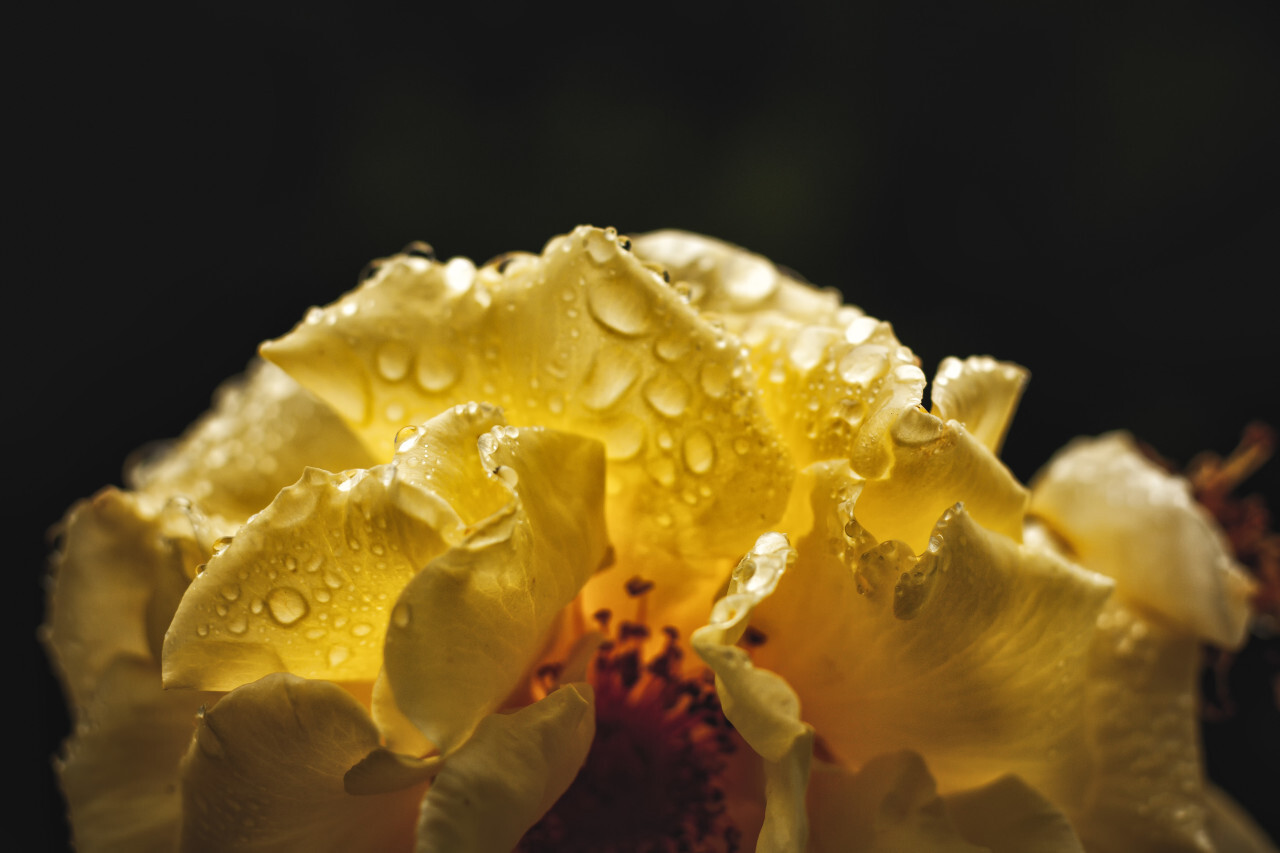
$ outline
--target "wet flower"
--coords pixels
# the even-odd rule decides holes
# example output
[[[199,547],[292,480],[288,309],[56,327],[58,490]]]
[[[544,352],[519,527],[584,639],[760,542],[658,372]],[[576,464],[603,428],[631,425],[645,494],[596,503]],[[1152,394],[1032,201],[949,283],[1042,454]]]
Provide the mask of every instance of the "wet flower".
[[[802,851],[807,850],[1267,850],[1267,841],[1201,778],[1192,699],[1198,642],[1242,643],[1253,586],[1180,480],[1157,469],[1118,434],[1066,449],[1028,492],[996,457],[1027,373],[986,357],[944,361],[924,410],[925,374],[888,325],[734,247],[676,231],[635,238],[586,227],[552,240],[540,255],[508,253],[479,268],[464,258],[441,263],[424,243],[375,264],[358,288],[277,339],[182,439],[131,469],[129,490],[108,489],[72,508],[64,523],[45,635],[77,720],[60,767],[77,846],[89,850]]]

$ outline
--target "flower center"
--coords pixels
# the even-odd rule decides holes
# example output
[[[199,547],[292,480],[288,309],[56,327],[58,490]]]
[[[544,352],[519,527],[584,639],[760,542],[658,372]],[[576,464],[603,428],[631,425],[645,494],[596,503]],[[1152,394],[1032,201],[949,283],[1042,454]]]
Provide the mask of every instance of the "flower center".
[[[739,849],[740,834],[725,814],[725,795],[719,781],[737,738],[724,716],[710,678],[683,678],[676,629],[665,627],[666,646],[646,662],[641,650],[651,631],[642,623],[621,621],[613,637],[601,643],[587,674],[595,690],[596,733],[586,762],[568,790],[520,842],[516,853],[665,853],[669,851],[722,851],[730,853]],[[539,672],[547,687],[554,687],[560,668],[554,664]],[[594,615],[608,637],[611,614],[604,609]]]

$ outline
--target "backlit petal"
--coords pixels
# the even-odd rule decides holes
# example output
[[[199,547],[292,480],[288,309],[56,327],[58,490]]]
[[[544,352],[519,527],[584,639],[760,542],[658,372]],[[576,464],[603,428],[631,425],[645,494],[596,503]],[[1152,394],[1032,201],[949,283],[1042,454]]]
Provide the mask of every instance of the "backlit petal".
[[[1113,433],[1094,439],[1079,439],[1058,453],[1034,481],[1030,510],[1072,549],[1074,559],[1086,567],[1114,578],[1118,597],[1157,611],[1200,638],[1228,648],[1236,648],[1244,641],[1250,610],[1248,601],[1256,585],[1231,557],[1228,546],[1205,510],[1196,503],[1185,480],[1167,473],[1143,456],[1127,434]]]
[[[1084,853],[1084,849],[1066,816],[1052,803],[1016,776],[1004,776],[982,787],[954,793],[944,798],[947,812],[952,822],[965,839],[997,853]]]
[[[1027,369],[1011,363],[1001,362],[987,356],[975,356],[962,360],[949,356],[941,362],[931,388],[932,412],[944,420],[956,420],[965,426],[966,430],[994,453],[998,453],[1029,376]]]
[[[418,828],[418,852],[463,851],[470,853],[509,853],[523,835],[566,791],[586,759],[595,731],[594,700],[590,685],[568,684],[513,714],[494,714],[483,718],[472,737],[454,754],[450,754],[422,804]]]
[[[344,788],[344,774],[379,746],[377,730],[362,707],[351,696],[333,683],[307,680],[279,672],[227,694],[202,718],[195,740],[182,763],[182,851],[255,851],[298,850],[388,851],[409,849],[416,812],[425,784],[387,794],[351,795]]]
[[[604,442],[609,460],[610,519],[620,557],[641,564],[647,552],[732,558],[746,550],[760,530],[781,515],[794,469],[760,405],[750,370],[735,341],[700,317],[657,273],[641,264],[613,232],[584,227],[549,242],[542,255],[512,254],[477,271],[466,258],[440,263],[404,254],[386,260],[375,276],[328,308],[318,310],[285,337],[262,346],[263,354],[339,411],[374,453],[381,453],[401,425],[418,422],[455,403],[478,399],[502,405],[512,423],[546,425]]]
[[[333,680],[374,680],[382,666],[381,651],[390,613],[403,587],[431,559],[471,535],[470,527],[510,513],[511,489],[487,469],[476,442],[503,419],[496,409],[476,405],[452,409],[409,433],[391,463],[371,469],[333,474],[310,468],[298,483],[280,492],[270,505],[247,522],[231,541],[224,541],[184,595],[165,640],[164,667],[166,686],[227,690],[277,671]]]
[[[604,455],[599,442],[540,428],[500,427],[481,438],[482,467],[510,491],[513,499],[508,508],[478,525],[463,542],[433,560],[407,584],[395,605],[384,649],[386,675],[397,705],[426,737],[447,753],[514,690],[540,655],[555,620],[605,558],[607,545],[604,521]]]
[[[800,696],[805,718],[840,760],[855,765],[887,750],[913,749],[925,756],[944,791],[974,786],[1014,771],[1059,802],[1078,801],[1087,769],[1082,718],[1086,657],[1097,614],[1111,587],[1104,578],[1078,569],[1046,551],[1035,550],[983,529],[960,506],[943,514],[922,554],[897,541],[876,543],[857,525],[857,483],[844,465],[827,462],[804,473],[814,528],[798,541],[799,558],[755,612],[752,623],[771,639],[755,651],[755,662],[780,674]]]

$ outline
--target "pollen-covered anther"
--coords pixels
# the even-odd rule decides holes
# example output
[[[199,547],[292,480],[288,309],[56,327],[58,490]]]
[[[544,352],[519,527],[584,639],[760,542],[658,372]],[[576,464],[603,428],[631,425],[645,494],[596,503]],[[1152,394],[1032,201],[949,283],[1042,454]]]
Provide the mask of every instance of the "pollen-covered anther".
[[[587,761],[569,789],[520,842],[518,853],[631,853],[699,850],[726,853],[740,849],[741,833],[728,820],[721,776],[739,740],[724,716],[709,672],[685,678],[678,631],[669,625],[662,628],[663,648],[646,659],[644,650],[654,634],[642,621],[614,620],[607,609],[592,614],[607,638],[598,645],[586,678],[594,686],[596,701],[596,734]],[[552,689],[562,670],[552,663],[537,670],[538,687]]]

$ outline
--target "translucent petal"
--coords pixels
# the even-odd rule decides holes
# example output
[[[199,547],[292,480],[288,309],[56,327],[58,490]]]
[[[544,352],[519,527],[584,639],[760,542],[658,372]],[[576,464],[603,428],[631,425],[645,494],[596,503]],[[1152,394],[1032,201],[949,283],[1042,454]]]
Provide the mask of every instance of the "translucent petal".
[[[810,853],[843,853],[847,851],[866,851],[870,853],[911,853],[916,850],[931,853],[981,853],[987,849],[968,843],[952,824],[923,759],[915,752],[902,751],[878,756],[870,760],[855,774],[833,765],[817,766],[812,774],[808,801],[812,831]]]
[[[240,522],[267,505],[281,489],[295,482],[307,466],[336,471],[372,465],[373,459],[342,421],[328,408],[275,366],[256,359],[243,376],[224,382],[215,395],[213,408],[185,432],[181,439],[146,454],[131,465],[127,476],[132,487],[163,498],[182,494],[208,511]]]
[[[457,752],[449,756],[422,804],[418,828],[418,852],[465,851],[469,853],[508,853],[568,788],[587,757],[595,731],[594,698],[590,685],[568,684],[513,714],[485,716],[473,735]]]
[[[416,812],[425,784],[387,794],[351,795],[344,788],[344,774],[379,746],[377,730],[361,706],[341,688],[329,682],[307,680],[279,672],[229,693],[203,716],[194,742],[182,763],[182,851],[342,850],[347,851],[389,851],[409,849]]]
[[[1208,810],[1208,832],[1213,842],[1215,853],[1276,853],[1276,846],[1256,823],[1253,818],[1224,792],[1211,785],[1205,785],[1205,791]]]
[[[153,660],[123,654],[114,658],[104,670],[57,767],[67,804],[76,849],[82,853],[129,850],[171,853],[178,837],[180,801],[177,791],[178,763],[190,744],[200,706],[217,700],[216,694],[193,692],[166,692],[161,689],[159,668]]]
[[[1029,371],[1015,364],[997,361],[989,356],[973,356],[962,361],[953,357],[944,358],[939,365],[931,390],[932,412],[944,420],[955,420],[964,425],[967,431],[994,453],[998,453],[1029,376]]]
[[[540,424],[601,440],[609,457],[610,519],[620,557],[640,565],[648,552],[732,558],[746,550],[759,532],[782,513],[794,469],[762,408],[751,372],[734,339],[701,318],[657,273],[641,264],[613,231],[584,227],[549,242],[542,255],[511,254],[477,271],[466,258],[440,263],[405,254],[385,260],[375,276],[333,305],[313,313],[285,338],[263,345],[262,353],[339,411],[374,452],[382,455],[395,431],[459,402],[478,398],[502,405],[513,424]]]
[[[382,645],[391,612],[403,587],[431,559],[472,535],[471,528],[511,514],[512,489],[488,468],[477,446],[480,437],[503,422],[500,411],[474,405],[450,410],[406,435],[391,464],[336,474],[310,468],[298,483],[282,491],[266,509],[252,517],[231,540],[221,542],[205,569],[186,592],[165,638],[164,669],[166,686],[227,690],[277,671],[333,680],[374,680],[382,665]]]
[[[841,305],[838,292],[818,290],[778,271],[770,262],[743,249],[693,234],[666,231],[638,238],[635,246],[640,257],[669,269],[673,281],[702,310],[745,343],[762,392],[766,412],[782,433],[800,465],[831,458],[849,459],[856,472],[868,479],[884,476],[891,462],[887,433],[900,412],[920,404],[926,379],[914,354],[897,340],[890,325],[866,315],[856,307]]]
[[[1070,547],[1079,564],[1114,578],[1118,597],[1157,611],[1200,638],[1234,649],[1244,642],[1250,610],[1249,603],[1255,584],[1233,559],[1220,531],[1192,496],[1187,481],[1163,471],[1141,454],[1127,434],[1111,433],[1096,439],[1080,439],[1063,449],[1034,480],[1030,510]]]
[[[770,639],[754,651],[755,663],[777,672],[800,695],[805,719],[841,761],[855,765],[887,750],[913,749],[925,756],[944,790],[975,786],[1014,771],[1059,802],[1078,800],[1088,770],[1082,719],[1086,656],[1098,613],[1111,588],[1106,579],[1074,567],[1050,553],[1029,548],[983,529],[959,505],[942,515],[923,554],[898,541],[878,543],[856,524],[857,483],[845,465],[830,462],[805,471],[801,485],[809,495],[813,529],[798,542],[799,558],[755,612],[752,623]]]
[[[1069,820],[1058,808],[1016,776],[1004,776],[982,787],[951,794],[944,799],[949,817],[964,838],[995,853],[1085,853]]]
[[[184,510],[162,505],[155,499],[109,487],[72,507],[62,525],[60,551],[54,556],[52,582],[42,637],[60,672],[73,706],[81,707],[95,691],[98,679],[106,666],[120,654],[155,660],[159,638],[187,582],[186,560],[198,539]]]
[[[447,753],[516,688],[539,657],[558,615],[605,559],[607,548],[604,520],[604,455],[600,443],[545,429],[503,427],[486,434],[480,442],[484,469],[512,490],[515,499],[507,510],[474,527],[467,539],[432,561],[407,584],[395,605],[384,648],[386,675],[397,706],[427,738]]]

